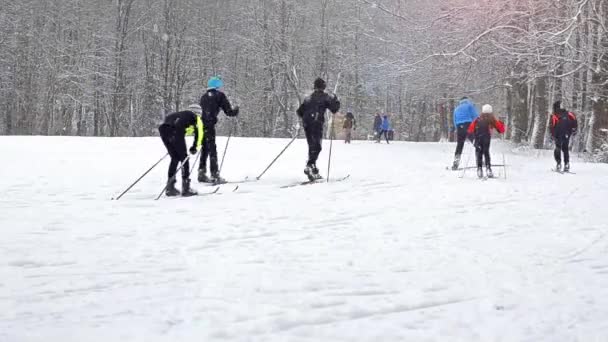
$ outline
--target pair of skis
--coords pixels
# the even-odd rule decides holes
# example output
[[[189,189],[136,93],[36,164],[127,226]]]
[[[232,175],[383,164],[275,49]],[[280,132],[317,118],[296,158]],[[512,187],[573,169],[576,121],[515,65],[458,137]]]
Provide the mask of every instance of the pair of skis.
[[[281,188],[285,189],[286,188],[292,188],[292,187],[308,185],[326,183],[328,182],[326,179],[320,178],[321,179],[310,180],[284,185],[279,188]],[[331,180],[330,182],[340,182],[345,180],[349,178],[350,174],[343,177]]]

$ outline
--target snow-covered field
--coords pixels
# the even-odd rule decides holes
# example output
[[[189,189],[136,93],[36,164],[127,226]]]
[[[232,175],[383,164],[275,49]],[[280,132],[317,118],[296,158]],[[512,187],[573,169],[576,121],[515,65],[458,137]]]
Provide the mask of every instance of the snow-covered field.
[[[332,176],[352,175],[348,181],[283,189],[279,186],[301,179],[307,147],[299,139],[259,182],[242,184],[236,193],[229,192],[235,186],[226,184],[216,196],[153,200],[164,184],[168,159],[119,201],[110,201],[165,153],[159,138],[0,137],[1,170],[0,185],[0,341],[531,341],[608,341],[608,165],[588,164],[574,160],[572,168],[576,175],[551,173],[551,152],[512,153],[507,146],[494,141],[493,152],[498,163],[503,151],[510,166],[507,179],[477,180],[471,171],[460,180],[457,173],[445,170],[452,157],[454,144],[395,143],[387,146],[357,140],[351,145],[335,142]],[[259,174],[288,141],[279,139],[232,139],[222,175],[233,181]],[[328,141],[318,166],[326,174]],[[220,157],[226,140],[218,139]],[[199,192],[212,189],[194,184]]]

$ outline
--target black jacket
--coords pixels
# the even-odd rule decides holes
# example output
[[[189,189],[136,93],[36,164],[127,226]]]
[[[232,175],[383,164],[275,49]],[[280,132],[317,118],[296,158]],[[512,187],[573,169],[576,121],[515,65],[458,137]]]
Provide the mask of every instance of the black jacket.
[[[202,95],[200,101],[200,105],[202,109],[202,120],[205,125],[215,125],[218,121],[218,115],[221,108],[227,116],[238,116],[238,108],[232,108],[231,104],[224,93],[216,89],[209,89]]]
[[[325,120],[325,112],[329,109],[332,113],[336,113],[340,108],[340,102],[337,97],[338,96],[328,94],[321,90],[315,90],[311,95],[306,98],[297,110],[297,114],[303,121],[305,125],[316,123],[319,124],[323,124]]]
[[[202,143],[203,133],[203,124],[199,118],[194,112],[190,111],[181,111],[179,112],[172,113],[166,116],[163,125],[167,125],[175,128],[175,135],[180,136],[185,136],[187,132],[194,134],[194,147],[200,148]]]

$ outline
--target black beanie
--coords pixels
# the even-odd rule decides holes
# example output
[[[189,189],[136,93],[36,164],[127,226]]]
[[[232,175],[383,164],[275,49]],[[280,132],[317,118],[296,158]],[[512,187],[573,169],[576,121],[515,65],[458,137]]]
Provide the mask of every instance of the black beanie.
[[[553,112],[556,113],[560,112],[561,110],[561,101],[556,101],[553,105]]]
[[[326,86],[326,82],[321,78],[317,78],[314,82],[314,89],[325,90]]]

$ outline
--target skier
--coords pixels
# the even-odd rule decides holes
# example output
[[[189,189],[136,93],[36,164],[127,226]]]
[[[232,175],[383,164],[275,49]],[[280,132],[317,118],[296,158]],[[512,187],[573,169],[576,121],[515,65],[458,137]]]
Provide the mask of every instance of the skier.
[[[344,122],[343,127],[345,134],[345,143],[351,144],[352,133],[352,130],[356,130],[356,121],[354,116],[351,112],[347,112]]]
[[[382,129],[381,130],[382,122],[382,118],[380,114],[381,113],[376,113],[375,117],[374,118],[373,128],[375,135],[376,142],[379,142]]]
[[[322,142],[323,126],[325,119],[325,113],[328,108],[334,114],[340,109],[340,103],[335,94],[329,94],[325,92],[326,83],[322,78],[317,78],[314,82],[314,90],[312,94],[305,98],[305,99],[295,113],[302,119],[303,125],[308,145],[308,160],[304,172],[311,182],[312,181],[322,178],[316,165],[317,158],[322,149]]]
[[[198,182],[210,182],[215,184],[227,182],[220,176],[218,166],[216,140],[215,142],[216,135],[215,126],[218,121],[218,116],[220,109],[228,116],[235,117],[239,115],[239,106],[232,107],[225,94],[218,89],[223,88],[223,81],[218,77],[212,77],[208,80],[206,92],[201,96],[200,103],[202,110],[202,120],[205,128],[202,154],[198,174]],[[206,162],[209,157],[211,178],[206,176]]]
[[[196,154],[202,143],[204,133],[204,129],[202,121],[200,117],[202,111],[199,105],[193,103],[188,110],[172,113],[166,116],[164,123],[159,126],[159,132],[162,140],[171,158],[171,160],[168,171],[168,177],[167,186],[165,192],[166,196],[177,196],[181,193],[175,188],[176,180],[176,171],[179,162],[182,162],[182,196],[190,196],[197,195],[197,192],[190,188],[190,177],[189,162],[187,156],[187,151],[185,135],[194,133],[194,141],[192,147],[188,150],[192,154]]]
[[[551,125],[550,125],[552,136],[555,142],[554,156],[556,163],[556,167],[555,171],[560,172],[562,171],[561,166],[561,155],[563,151],[564,168],[562,172],[569,172],[570,168],[569,159],[569,145],[570,137],[576,135],[578,126],[576,116],[571,112],[569,112],[562,107],[560,101],[556,101],[553,105],[553,113],[551,119]]]
[[[388,145],[389,143],[388,133],[390,129],[390,122],[388,117],[385,113],[382,118],[381,127],[380,133],[378,135],[377,142],[380,143],[383,134],[387,143]]]
[[[479,178],[483,178],[483,159],[485,159],[486,172],[488,178],[493,178],[493,173],[491,167],[490,151],[491,135],[492,129],[496,129],[501,134],[505,132],[505,128],[504,123],[499,120],[494,116],[492,106],[486,103],[482,108],[482,112],[481,116],[477,118],[469,125],[467,133],[468,133],[469,139],[474,140],[474,145],[476,150],[477,174]]]
[[[465,96],[461,100],[459,104],[454,111],[453,118],[454,126],[457,131],[457,144],[452,170],[457,170],[459,166],[464,144],[467,137],[467,132],[471,123],[479,116],[478,112],[473,103],[469,98]]]

